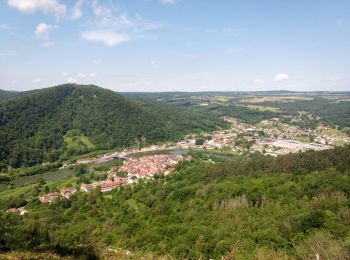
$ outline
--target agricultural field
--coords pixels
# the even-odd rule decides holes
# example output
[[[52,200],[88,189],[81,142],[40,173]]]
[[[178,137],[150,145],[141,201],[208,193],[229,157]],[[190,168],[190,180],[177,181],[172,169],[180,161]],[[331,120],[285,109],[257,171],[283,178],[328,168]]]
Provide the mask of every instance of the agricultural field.
[[[252,110],[263,111],[268,111],[278,113],[276,112],[281,112],[281,109],[274,107],[268,106],[252,105],[239,105],[239,106],[248,108]]]
[[[260,97],[246,98],[240,99],[239,102],[244,103],[253,103],[272,102],[285,103],[294,102],[297,100],[304,100],[302,101],[309,100],[313,100],[313,98],[312,97],[298,96],[263,96],[265,97]]]

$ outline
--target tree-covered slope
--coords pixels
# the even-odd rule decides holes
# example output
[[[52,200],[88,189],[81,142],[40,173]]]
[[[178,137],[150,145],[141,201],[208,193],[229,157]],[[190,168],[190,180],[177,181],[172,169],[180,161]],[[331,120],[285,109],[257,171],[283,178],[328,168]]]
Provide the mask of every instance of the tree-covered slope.
[[[22,92],[11,91],[1,90],[0,88],[0,103],[3,102],[5,102],[14,98],[20,95],[21,93]]]
[[[63,85],[55,87],[31,92],[9,101],[0,105],[0,161],[4,164],[8,164],[15,167],[32,165],[46,161],[55,161],[64,155],[68,156],[89,151],[89,149],[108,149],[133,145],[140,142],[149,143],[166,140],[176,140],[189,131],[206,130],[214,130],[214,123],[200,116],[184,112],[180,109],[156,102],[123,97],[112,91],[92,86]]]
[[[83,249],[88,250],[91,255],[98,255],[102,248],[112,247],[130,250],[138,256],[150,253],[160,256],[166,255],[178,259],[224,259],[266,259],[316,259],[316,254],[322,259],[350,259],[350,146],[319,152],[310,152],[287,155],[275,158],[260,156],[242,157],[232,162],[214,164],[199,159],[180,165],[174,175],[162,176],[146,183],[140,182],[134,186],[128,185],[104,195],[97,190],[90,193],[79,193],[72,196],[70,200],[57,200],[51,205],[43,205],[35,198],[26,207],[29,213],[23,216],[0,212],[0,251],[15,250],[38,252],[48,250],[63,253],[77,254]],[[7,199],[0,201],[0,208],[7,208],[5,204],[11,200]]]

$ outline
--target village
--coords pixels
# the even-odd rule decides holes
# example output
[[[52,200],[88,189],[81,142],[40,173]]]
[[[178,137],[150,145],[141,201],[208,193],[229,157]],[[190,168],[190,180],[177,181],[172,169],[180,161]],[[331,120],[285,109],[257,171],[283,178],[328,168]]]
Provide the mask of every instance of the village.
[[[123,165],[119,167],[112,167],[108,172],[107,179],[101,181],[90,183],[82,183],[80,186],[80,191],[85,192],[90,192],[98,188],[102,192],[107,192],[124,185],[131,184],[136,182],[141,179],[149,179],[158,174],[162,174],[167,175],[175,171],[175,165],[181,161],[186,160],[190,161],[193,158],[189,155],[184,158],[182,155],[163,154],[155,155],[143,156],[139,158],[128,158],[123,161]],[[39,197],[39,200],[43,203],[50,204],[57,198],[69,198],[79,190],[73,187],[69,187],[58,191],[45,194]],[[120,177],[120,173],[125,173],[127,177]]]
[[[249,124],[235,118],[229,117],[222,118],[231,125],[229,129],[215,131],[201,136],[193,134],[189,134],[182,140],[176,143],[168,142],[160,144],[154,144],[144,147],[134,147],[125,149],[122,151],[108,153],[92,157],[78,159],[74,164],[65,164],[59,169],[64,169],[79,164],[101,163],[115,159],[126,159],[131,155],[136,153],[149,152],[178,149],[191,149],[220,150],[224,152],[231,152],[239,154],[246,152],[254,153],[255,152],[263,153],[267,155],[275,156],[309,150],[321,150],[330,149],[335,146],[350,143],[350,137],[347,135],[324,124],[319,124],[315,129],[305,128],[281,122],[281,118],[273,118],[268,120],[264,120],[257,124]],[[298,117],[291,117],[291,121],[301,120]],[[203,141],[199,142],[200,138]]]
[[[225,117],[225,120],[232,125],[229,130],[216,131],[203,137],[204,140],[198,144],[198,139],[193,135],[188,137],[184,140],[177,143],[177,146],[184,149],[197,148],[201,149],[231,151],[239,154],[243,152],[259,152],[268,155],[275,156],[309,150],[321,150],[330,149],[337,145],[350,142],[350,137],[346,135],[335,135],[329,134],[331,128],[325,125],[321,124],[314,130],[298,127],[298,126],[281,123],[279,118],[275,118],[268,120],[264,120],[255,125],[245,123],[233,118]]]
[[[176,155],[170,154],[148,155],[137,157],[131,156],[138,153],[144,153],[175,149],[186,149],[219,150],[225,152],[233,152],[239,154],[246,152],[252,153],[257,152],[262,153],[266,155],[275,156],[309,150],[321,150],[330,149],[340,143],[350,143],[350,138],[345,135],[335,135],[329,134],[330,127],[321,124],[312,130],[280,122],[280,118],[273,118],[269,120],[264,120],[257,124],[248,124],[234,118],[226,117],[223,119],[232,126],[228,129],[215,131],[201,137],[193,134],[186,136],[183,140],[176,143],[171,142],[139,148],[129,148],[119,152],[113,152],[91,157],[78,159],[74,164],[64,164],[60,169],[70,168],[76,165],[102,163],[115,159],[119,159],[123,160],[123,165],[119,167],[111,167],[105,180],[88,183],[82,183],[79,188],[70,187],[42,195],[38,199],[43,203],[50,204],[57,198],[64,198],[68,199],[79,190],[82,192],[90,192],[98,188],[102,192],[107,192],[124,185],[132,184],[141,179],[149,179],[158,174],[168,175],[175,171],[176,164],[184,160],[192,160],[191,156]],[[24,214],[23,211],[16,209],[10,209],[13,213]]]

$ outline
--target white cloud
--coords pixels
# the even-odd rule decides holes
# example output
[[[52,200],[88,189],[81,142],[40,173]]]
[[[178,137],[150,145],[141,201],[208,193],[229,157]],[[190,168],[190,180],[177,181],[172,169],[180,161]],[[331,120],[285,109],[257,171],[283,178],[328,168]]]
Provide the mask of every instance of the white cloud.
[[[76,1],[71,11],[71,18],[72,20],[76,20],[81,18],[83,14],[81,9],[83,2],[83,0],[76,0]]]
[[[98,41],[103,43],[108,46],[113,46],[117,44],[141,37],[144,37],[144,32],[155,30],[164,26],[164,24],[144,19],[138,14],[131,18],[126,11],[122,10],[110,1],[107,4],[97,0],[90,0],[90,5],[93,15],[93,16],[86,19],[84,26],[88,28],[81,34],[82,38],[89,40]]]
[[[117,9],[116,7],[112,5],[108,6],[109,7],[100,4],[98,0],[93,0],[91,3],[91,7],[95,15],[101,17],[105,17],[111,15],[113,9]]]
[[[33,80],[33,83],[39,83],[43,80],[41,78],[37,78]]]
[[[109,47],[112,47],[118,44],[120,44],[126,42],[130,40],[129,37],[121,33],[117,33],[112,31],[87,31],[83,33],[82,32],[81,37],[84,39],[90,41],[100,42],[104,44]]]
[[[77,77],[80,78],[84,78],[87,76],[85,74],[80,72],[80,73],[77,74]]]
[[[256,79],[255,78],[254,83],[259,84],[265,83],[264,82],[264,80],[260,79]]]
[[[162,4],[173,4],[177,1],[174,0],[160,0]]]
[[[67,83],[72,83],[76,84],[77,82],[77,80],[73,78],[68,78],[67,81]]]
[[[42,40],[44,41],[41,45],[42,47],[47,48],[48,48],[54,45],[54,43],[49,39],[51,34],[52,30],[58,27],[57,25],[52,25],[44,23],[39,23],[41,24],[38,24],[34,33],[37,38]]]
[[[38,24],[34,33],[36,36],[37,37],[41,39],[48,39],[48,38],[50,34],[53,29],[57,28],[57,26],[55,25],[50,25],[45,23],[41,23],[39,24]]]
[[[284,73],[279,73],[281,74],[277,74],[274,79],[274,81],[281,81],[289,79],[289,75]]]
[[[16,85],[18,83],[17,80],[12,80],[11,83],[12,85]]]
[[[152,60],[148,63],[151,65],[156,65],[157,63],[157,61],[156,60]]]
[[[33,13],[39,11],[40,11],[46,14],[52,13],[56,16],[58,17],[64,15],[66,11],[66,5],[59,3],[59,1],[55,0],[7,0],[7,4],[12,7],[22,12],[29,13]]]
[[[90,73],[89,76],[91,78],[95,77],[96,75],[96,73]]]

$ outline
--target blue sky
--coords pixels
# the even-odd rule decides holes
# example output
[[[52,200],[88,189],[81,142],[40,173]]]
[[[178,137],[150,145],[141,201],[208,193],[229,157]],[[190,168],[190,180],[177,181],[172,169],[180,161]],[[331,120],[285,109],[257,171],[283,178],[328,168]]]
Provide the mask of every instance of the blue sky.
[[[0,88],[8,90],[26,90],[51,86],[69,82],[92,84],[118,91],[243,91],[284,89],[291,90],[350,90],[350,1],[346,0],[115,0],[3,0],[0,4]]]

